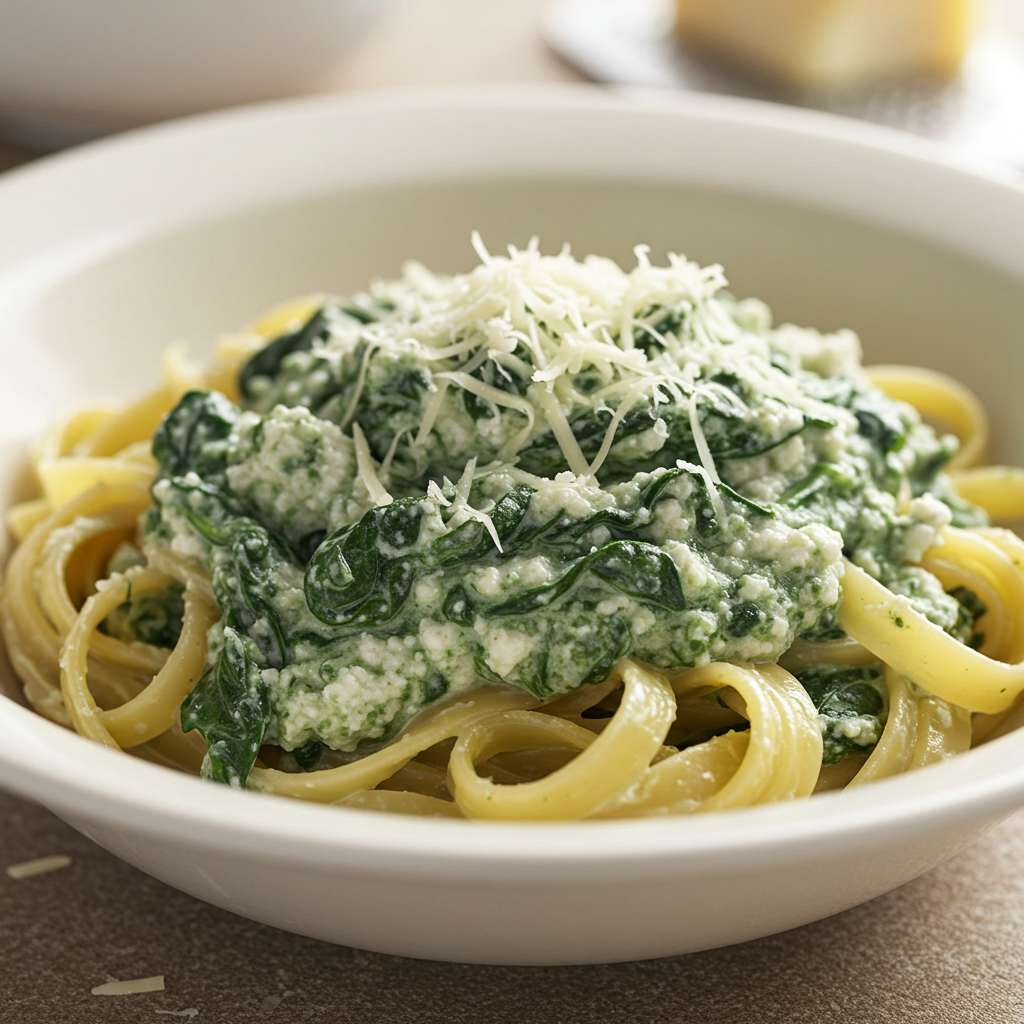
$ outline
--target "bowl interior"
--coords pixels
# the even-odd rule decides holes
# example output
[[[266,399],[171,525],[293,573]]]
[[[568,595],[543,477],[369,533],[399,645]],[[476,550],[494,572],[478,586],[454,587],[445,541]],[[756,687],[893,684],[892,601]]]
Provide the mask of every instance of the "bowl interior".
[[[1004,384],[1024,367],[1024,351],[1019,344],[1021,281],[987,264],[907,234],[821,210],[750,193],[641,181],[468,180],[343,189],[316,197],[251,207],[229,217],[204,219],[128,243],[74,264],[33,295],[28,338],[0,332],[0,348],[18,367],[18,393],[30,397],[32,428],[64,410],[66,405],[129,397],[156,381],[159,353],[171,342],[182,341],[201,354],[218,333],[238,329],[273,302],[310,291],[355,291],[377,276],[396,274],[407,258],[444,271],[467,270],[476,260],[468,239],[475,228],[493,252],[536,236],[548,252],[568,241],[576,254],[599,253],[630,265],[634,245],[646,242],[657,259],[674,250],[702,263],[723,263],[735,294],[761,296],[773,307],[777,318],[827,329],[848,326],[859,332],[869,361],[906,361],[954,372],[980,393],[996,419],[996,434],[1006,442],[1021,434],[1024,414]],[[32,359],[19,358],[18,350],[28,343]],[[20,426],[4,419],[4,435]]]
[[[868,361],[915,363],[953,372],[980,394],[992,416],[1001,459],[1024,462],[1024,410],[1009,385],[1024,370],[1024,350],[1019,342],[1021,280],[976,257],[868,219],[743,188],[686,180],[653,180],[645,173],[522,175],[504,176],[497,170],[382,185],[345,184],[343,147],[338,150],[338,181],[330,188],[238,204],[230,213],[185,215],[180,224],[135,232],[91,248],[85,243],[66,261],[56,245],[47,259],[44,283],[21,289],[25,269],[11,262],[0,278],[0,343],[8,401],[0,422],[0,506],[28,493],[25,446],[48,422],[76,405],[130,398],[156,381],[159,353],[169,342],[185,340],[201,355],[218,333],[239,328],[265,307],[295,294],[359,289],[375,276],[396,274],[405,259],[418,259],[435,269],[456,271],[474,263],[468,235],[476,228],[492,251],[537,235],[547,250],[568,242],[578,254],[598,252],[628,263],[636,243],[649,243],[655,258],[672,249],[702,262],[722,262],[736,294],[762,296],[778,318],[825,328],[850,327],[860,332]],[[8,666],[0,664],[0,687],[14,697],[19,692]]]

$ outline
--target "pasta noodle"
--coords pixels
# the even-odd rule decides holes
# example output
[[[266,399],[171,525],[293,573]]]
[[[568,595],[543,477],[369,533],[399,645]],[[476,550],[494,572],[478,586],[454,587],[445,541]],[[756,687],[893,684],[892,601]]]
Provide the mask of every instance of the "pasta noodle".
[[[920,562],[947,590],[962,586],[977,595],[985,609],[978,650],[955,639],[857,564],[846,563],[839,612],[844,638],[797,641],[777,664],[712,662],[693,669],[665,670],[625,657],[605,680],[545,701],[523,690],[485,684],[421,712],[401,733],[371,752],[304,772],[281,764],[281,752],[265,746],[248,779],[249,788],[292,798],[373,811],[498,821],[592,819],[706,812],[809,797],[812,793],[867,783],[943,760],[1024,723],[1024,543],[1004,528],[948,528]],[[165,360],[163,385],[123,411],[101,408],[78,412],[39,442],[33,457],[40,495],[11,509],[9,525],[19,543],[7,567],[0,612],[8,653],[33,708],[95,742],[195,773],[207,748],[196,732],[183,732],[180,708],[208,664],[208,634],[220,615],[208,575],[189,559],[152,560],[103,577],[112,554],[135,535],[137,521],[150,505],[155,468],[147,446],[156,427],[189,388],[207,387],[237,398],[238,370],[267,340],[304,322],[321,300],[313,296],[274,311],[250,333],[225,340],[205,377],[176,353]],[[955,430],[962,442],[950,476],[960,494],[1001,522],[1024,516],[1024,470],[976,465],[989,441],[985,409],[962,385],[937,373],[902,367],[877,367],[869,375],[880,390]],[[794,674],[810,666],[862,667],[884,663],[885,725],[871,751],[823,767],[823,733],[818,710]],[[102,626],[125,603],[172,586],[181,589],[182,625],[172,648],[120,639]],[[589,464],[550,388],[537,383],[537,406],[464,373],[447,375],[443,388],[461,386],[477,397],[521,412],[526,437],[538,407],[582,474]],[[602,437],[596,464],[608,457],[614,430],[632,404]]]

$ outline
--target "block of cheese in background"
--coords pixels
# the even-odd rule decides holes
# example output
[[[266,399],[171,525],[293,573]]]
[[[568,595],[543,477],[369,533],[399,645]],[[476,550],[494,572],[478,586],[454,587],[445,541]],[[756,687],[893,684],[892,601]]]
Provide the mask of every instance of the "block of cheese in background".
[[[973,22],[973,0],[677,0],[678,31],[685,44],[722,58],[753,73],[772,78],[794,89],[848,88],[871,82],[921,75],[952,76],[958,71],[970,39]]]

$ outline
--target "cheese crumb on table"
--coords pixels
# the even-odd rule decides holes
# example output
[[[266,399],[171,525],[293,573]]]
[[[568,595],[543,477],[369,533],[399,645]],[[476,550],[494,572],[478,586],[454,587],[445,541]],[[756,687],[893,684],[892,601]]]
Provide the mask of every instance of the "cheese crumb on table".
[[[110,981],[91,988],[91,994],[95,996],[118,996],[163,991],[165,987],[163,974],[144,978]]]
[[[63,869],[69,866],[71,862],[71,857],[62,854],[39,858],[9,865],[6,870],[9,877],[15,880],[20,880],[44,874]]]

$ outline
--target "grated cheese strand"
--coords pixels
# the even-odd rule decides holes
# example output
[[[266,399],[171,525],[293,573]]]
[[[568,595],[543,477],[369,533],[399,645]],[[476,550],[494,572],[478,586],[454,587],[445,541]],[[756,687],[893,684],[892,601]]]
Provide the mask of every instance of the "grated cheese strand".
[[[374,466],[374,461],[362,430],[358,423],[352,423],[353,439],[359,476],[364,485],[371,500],[378,507],[392,503],[393,498],[381,482]]]
[[[458,481],[455,485],[456,504],[468,504],[473,480],[475,476],[477,463],[476,457],[472,457],[468,461]]]
[[[403,437],[407,436],[407,432],[400,432],[395,434],[383,459],[380,465],[380,470],[382,474],[387,475],[389,471],[397,451],[397,449]]]
[[[720,520],[724,519],[725,507],[717,487],[720,480],[700,419],[697,407],[697,393],[690,395],[689,404],[689,421],[703,472],[707,485],[710,499],[717,515]]]
[[[364,391],[369,361],[373,351],[380,343],[371,341],[367,346],[363,354],[353,394],[339,423],[342,430],[346,428],[353,416]]]
[[[541,410],[547,423],[560,447],[571,471],[578,476],[587,476],[589,472],[588,463],[572,431],[566,416],[550,385],[534,384],[529,387],[529,393]]]
[[[428,488],[428,494],[437,498],[446,506],[450,506],[456,510],[453,521],[459,518],[477,520],[485,528],[499,553],[504,551],[498,534],[490,515],[472,506],[469,501],[472,485],[476,472],[477,461],[475,457],[469,460],[458,481],[454,486],[455,497],[453,502],[449,502],[444,496],[437,484],[432,481]]]
[[[446,393],[449,386],[449,380],[441,379],[434,392],[424,412],[419,429],[413,443],[413,447],[421,447],[432,431],[443,404]]]
[[[633,393],[624,397],[618,404],[606,430],[601,446],[589,467],[588,474],[592,476],[596,476],[610,452],[613,445],[618,428],[624,418],[636,405],[645,390],[643,385],[634,388]]]

